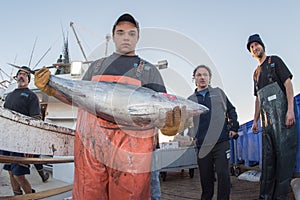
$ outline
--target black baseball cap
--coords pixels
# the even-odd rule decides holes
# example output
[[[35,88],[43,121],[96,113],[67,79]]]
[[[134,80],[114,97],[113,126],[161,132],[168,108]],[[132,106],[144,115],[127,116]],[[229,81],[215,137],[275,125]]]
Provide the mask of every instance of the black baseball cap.
[[[127,13],[126,13],[122,15],[116,20],[116,21],[113,26],[112,33],[114,33],[116,26],[117,25],[121,22],[126,21],[131,23],[135,25],[135,26],[138,30],[139,33],[139,24],[132,15],[131,15]]]
[[[18,76],[19,72],[22,72],[20,71],[25,72],[26,72],[26,73],[28,77],[28,82],[30,82],[31,74],[30,75],[31,69],[30,68],[26,66],[22,66],[18,71],[16,75],[16,78]]]

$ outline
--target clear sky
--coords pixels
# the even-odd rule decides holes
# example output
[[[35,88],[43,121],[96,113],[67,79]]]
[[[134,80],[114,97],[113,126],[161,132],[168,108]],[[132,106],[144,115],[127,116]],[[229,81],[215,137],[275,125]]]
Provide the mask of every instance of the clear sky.
[[[213,86],[218,86],[223,88],[231,101],[236,106],[240,122],[243,123],[253,118],[254,104],[252,75],[257,63],[251,56],[246,47],[246,42],[249,35],[255,33],[260,34],[266,47],[267,54],[279,55],[285,62],[294,75],[293,81],[295,94],[300,93],[300,70],[299,66],[300,38],[300,2],[296,0],[286,1],[268,0],[264,1],[258,0],[247,1],[235,0],[222,1],[212,0],[190,0],[184,1],[162,0],[143,1],[139,0],[115,1],[87,0],[83,1],[75,0],[25,0],[9,0],[1,2],[0,23],[1,30],[0,47],[0,67],[8,73],[16,73],[6,63],[14,63],[18,65],[28,65],[35,39],[37,40],[31,63],[32,68],[50,47],[52,48],[36,68],[40,68],[44,65],[50,65],[56,61],[62,49],[62,32],[69,35],[70,55],[72,60],[84,60],[69,24],[72,20],[85,52],[90,57],[99,45],[105,43],[105,36],[111,33],[112,24],[122,14],[126,12],[131,13],[139,22],[142,29],[140,45],[138,53],[147,60],[154,62],[165,59],[169,61],[168,70],[162,70],[163,77],[167,80],[168,91],[185,96],[193,92],[192,71],[195,66],[201,64],[207,64],[213,68]]]

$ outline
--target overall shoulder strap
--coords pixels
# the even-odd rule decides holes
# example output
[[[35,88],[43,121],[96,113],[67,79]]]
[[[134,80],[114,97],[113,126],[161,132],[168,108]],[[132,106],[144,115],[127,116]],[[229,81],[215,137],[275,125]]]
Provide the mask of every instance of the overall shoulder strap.
[[[271,62],[271,57],[272,57],[271,55],[268,59],[267,72],[268,74],[267,75],[269,83],[272,83],[276,80],[274,79],[276,75],[275,67],[277,67],[274,65],[276,64]]]
[[[102,58],[96,61],[98,62],[95,64],[95,69],[93,70],[97,70],[97,68],[102,68],[103,66],[103,64],[107,57],[103,57],[105,58]]]

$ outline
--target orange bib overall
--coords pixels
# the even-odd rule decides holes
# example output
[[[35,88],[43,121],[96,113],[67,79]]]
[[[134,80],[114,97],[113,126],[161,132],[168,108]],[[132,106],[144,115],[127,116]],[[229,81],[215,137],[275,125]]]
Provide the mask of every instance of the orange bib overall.
[[[73,199],[78,200],[89,200],[93,199],[106,200],[145,200],[150,199],[150,183],[151,161],[154,144],[153,140],[154,136],[154,129],[142,130],[135,130],[120,126],[116,124],[97,117],[82,108],[78,108],[78,114],[75,141],[74,156],[75,154],[75,171],[73,193]],[[120,82],[130,84],[141,85],[140,81],[130,78],[122,76],[118,77],[115,76],[99,75],[93,77],[92,81]]]

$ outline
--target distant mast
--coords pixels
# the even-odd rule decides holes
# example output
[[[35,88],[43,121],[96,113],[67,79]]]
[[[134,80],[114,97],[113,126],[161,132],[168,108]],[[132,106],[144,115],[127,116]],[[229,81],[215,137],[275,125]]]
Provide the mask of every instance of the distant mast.
[[[64,36],[64,42],[63,53],[62,51],[63,55],[63,59],[64,57],[63,62],[65,64],[69,64],[70,62],[69,52],[68,45],[68,36],[65,38]]]
[[[105,54],[105,58],[107,56],[108,52],[108,45],[111,38],[110,34],[107,34],[105,38],[106,39],[106,43]]]
[[[56,70],[55,75],[60,74],[66,74],[70,73],[70,58],[68,44],[68,34],[66,38],[64,34],[63,35],[63,48],[62,52],[57,60],[57,72]]]

